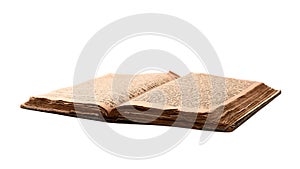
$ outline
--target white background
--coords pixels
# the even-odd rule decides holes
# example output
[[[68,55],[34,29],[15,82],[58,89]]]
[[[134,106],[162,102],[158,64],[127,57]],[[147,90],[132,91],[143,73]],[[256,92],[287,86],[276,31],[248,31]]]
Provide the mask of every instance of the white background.
[[[218,168],[249,168],[258,167],[299,168],[299,153],[300,149],[299,128],[299,75],[300,39],[300,4],[296,1],[184,1],[179,2],[172,0],[130,1],[54,1],[11,1],[0,1],[0,65],[1,73],[0,168],[89,168],[120,167],[133,168]],[[32,111],[20,109],[18,105],[27,100],[29,96],[44,93],[59,88],[71,85],[77,60],[84,45],[100,28],[122,17],[147,12],[163,13],[176,16],[187,21],[197,27],[209,40],[217,52],[226,76],[244,79],[261,81],[277,89],[281,89],[283,93],[234,132],[230,133],[215,133],[211,139],[204,145],[198,145],[201,132],[193,129],[183,142],[169,152],[161,156],[144,160],[129,160],[114,156],[102,150],[92,143],[82,130],[77,119]],[[150,137],[168,129],[167,127],[153,127],[115,124],[111,126],[124,135],[143,138]],[[115,51],[115,55],[120,57],[116,63],[108,62],[108,66],[98,71],[109,72],[111,68],[115,68],[123,56],[121,52]],[[144,48],[149,43],[153,45],[159,42],[147,39],[134,49],[132,45],[127,46],[129,50]],[[185,59],[194,72],[200,63]],[[183,59],[188,57],[180,55],[186,49],[180,49],[178,57]],[[161,44],[161,48],[174,49],[165,43]]]

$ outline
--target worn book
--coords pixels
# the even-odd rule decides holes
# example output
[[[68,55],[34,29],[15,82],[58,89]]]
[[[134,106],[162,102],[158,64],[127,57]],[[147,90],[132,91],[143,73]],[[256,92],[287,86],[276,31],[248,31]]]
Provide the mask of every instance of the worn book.
[[[21,105],[22,108],[87,119],[116,123],[145,124],[170,126],[179,127],[227,132],[233,131],[273,99],[280,94],[280,90],[276,90],[260,82],[221,77],[202,73],[191,73],[181,77],[171,71],[167,73],[153,73],[133,75],[121,74],[110,74],[70,87],[59,89],[46,94],[31,97],[28,101]]]

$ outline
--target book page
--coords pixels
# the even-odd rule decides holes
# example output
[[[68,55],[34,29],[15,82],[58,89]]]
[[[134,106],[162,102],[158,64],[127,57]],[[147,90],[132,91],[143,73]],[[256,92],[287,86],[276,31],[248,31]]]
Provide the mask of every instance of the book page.
[[[49,93],[33,97],[29,101],[22,105],[25,108],[49,111],[57,111],[62,112],[75,111],[65,105],[74,103],[78,104],[80,108],[85,109],[82,113],[89,113],[89,108],[94,110],[95,106],[88,106],[91,105],[98,105],[105,110],[104,115],[108,116],[109,112],[116,106],[121,104],[147,91],[177,78],[179,76],[175,74],[170,72],[168,73],[154,73],[133,75],[119,74],[108,74],[104,76],[82,83],[73,87],[62,88]]]
[[[206,74],[200,74],[192,73],[160,86],[141,95],[119,106],[118,108],[121,113],[131,116],[131,114],[138,114],[138,113],[148,116],[154,115],[155,111],[128,111],[132,105],[136,108],[150,108],[158,110],[173,110],[177,112],[207,113],[210,113],[219,106],[224,105],[233,98],[237,96],[248,88],[260,84],[259,82],[244,80],[220,77]],[[168,118],[176,119],[176,115],[165,114],[161,114],[157,117],[167,116],[165,117]],[[190,114],[186,114],[185,117],[188,121]]]

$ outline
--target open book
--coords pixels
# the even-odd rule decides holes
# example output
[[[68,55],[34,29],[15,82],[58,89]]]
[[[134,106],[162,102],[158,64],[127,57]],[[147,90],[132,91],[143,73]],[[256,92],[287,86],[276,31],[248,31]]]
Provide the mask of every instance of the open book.
[[[194,73],[181,77],[171,72],[166,73],[154,73],[134,75],[116,74],[110,74],[70,87],[64,88],[42,95],[31,97],[28,101],[21,105],[22,108],[48,112],[64,115],[88,119],[118,123],[125,123],[148,124],[171,126],[199,129],[222,131],[232,131],[239,126],[259,110],[273,99],[280,94],[279,90],[272,89],[263,83],[259,82],[220,77],[206,74]]]

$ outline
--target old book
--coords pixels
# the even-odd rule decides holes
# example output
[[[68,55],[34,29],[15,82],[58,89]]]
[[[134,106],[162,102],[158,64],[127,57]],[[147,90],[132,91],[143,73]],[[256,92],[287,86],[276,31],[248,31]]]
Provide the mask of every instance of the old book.
[[[273,99],[280,94],[280,91],[267,86],[263,83],[259,82],[214,76],[206,74],[191,73],[185,76],[181,77],[171,72],[167,73],[158,73],[133,75],[111,74],[71,87],[60,89],[43,95],[32,97],[28,101],[21,105],[22,108],[30,109],[95,120],[119,123],[126,123],[147,124],[171,126],[199,129],[222,131],[232,131],[235,129]]]

